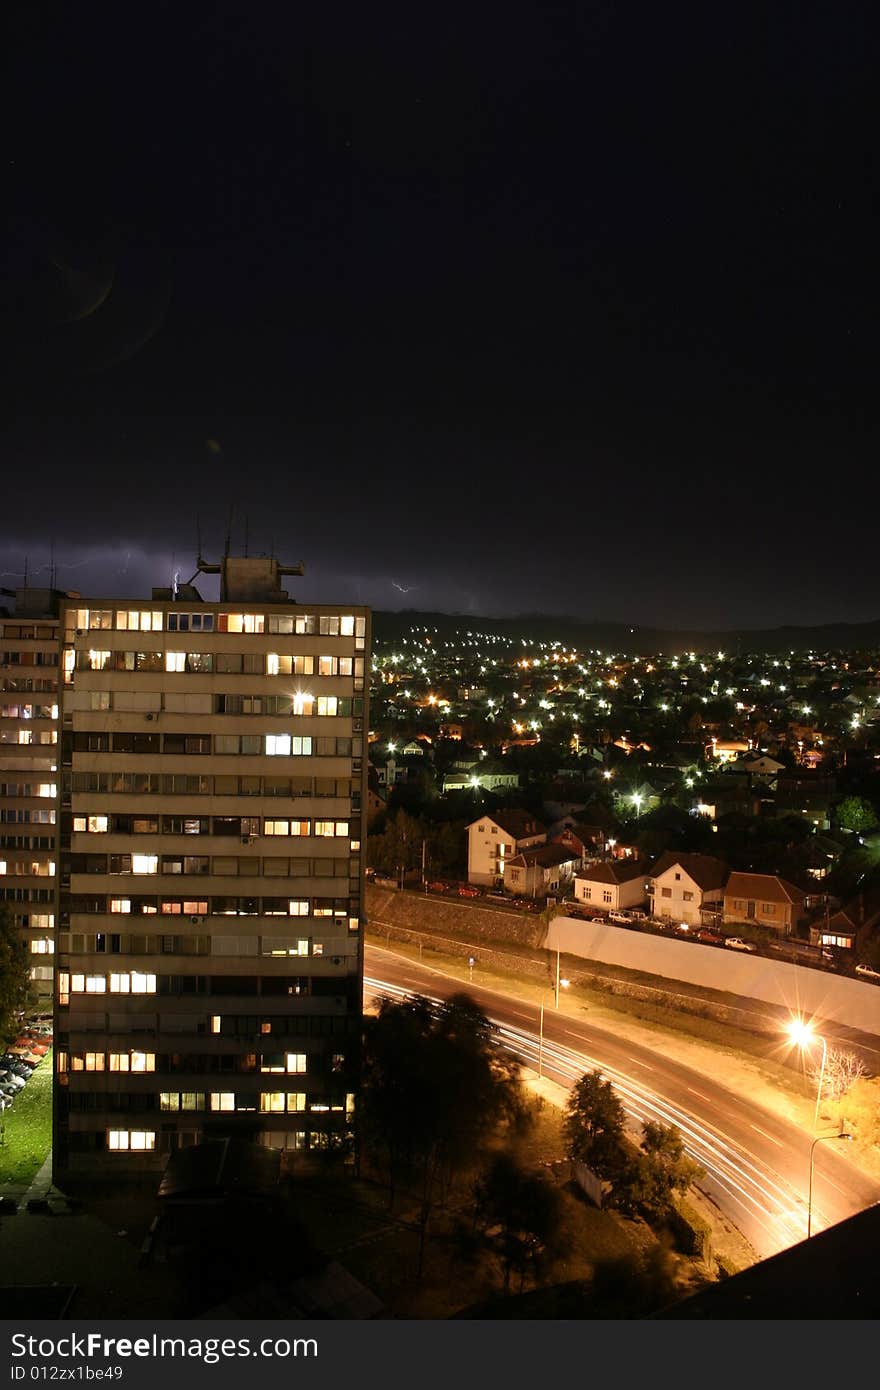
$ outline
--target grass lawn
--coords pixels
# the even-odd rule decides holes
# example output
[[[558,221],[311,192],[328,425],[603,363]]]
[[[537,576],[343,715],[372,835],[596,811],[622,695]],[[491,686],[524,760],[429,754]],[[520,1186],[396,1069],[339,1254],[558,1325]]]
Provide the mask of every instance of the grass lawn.
[[[52,1137],[52,1102],[53,1050],[51,1048],[14,1101],[13,1106],[4,1112],[5,1128],[4,1142],[0,1146],[0,1185],[7,1183],[28,1184],[34,1177],[49,1153]]]

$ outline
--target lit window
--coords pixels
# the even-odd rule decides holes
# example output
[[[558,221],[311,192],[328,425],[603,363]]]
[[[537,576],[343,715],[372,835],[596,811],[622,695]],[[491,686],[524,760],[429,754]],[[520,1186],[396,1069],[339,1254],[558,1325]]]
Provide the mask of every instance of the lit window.
[[[90,993],[106,993],[106,977],[103,975],[85,975],[85,992]]]
[[[290,756],[291,752],[291,736],[286,734],[281,735],[265,735],[265,751],[267,755],[273,755]]]
[[[54,942],[51,938],[35,938],[30,941],[30,952],[36,954],[53,954],[55,949]]]
[[[260,1108],[262,1112],[281,1113],[285,1112],[285,1093],[281,1092],[274,1093],[261,1093],[260,1098]]]
[[[165,666],[166,672],[184,672],[186,668],[185,666],[186,656],[185,652],[167,651],[165,655]]]
[[[131,914],[131,900],[127,898],[110,898],[110,913]]]
[[[268,675],[278,675],[280,667],[278,654],[274,653],[268,653],[266,659],[266,671]]]
[[[294,916],[303,916],[308,915],[309,909],[309,899],[289,900],[289,915]]]
[[[108,1130],[107,1134],[108,1148],[112,1151],[131,1151],[152,1152],[155,1148],[155,1132],[150,1131],[126,1130]]]
[[[307,1054],[287,1053],[285,1060],[285,1069],[288,1074],[302,1074],[306,1072]]]
[[[146,854],[133,854],[131,858],[133,874],[156,874],[158,871],[158,856]]]
[[[222,1093],[212,1092],[210,1095],[210,1109],[213,1111],[234,1111],[235,1107],[235,1097],[234,1093]]]

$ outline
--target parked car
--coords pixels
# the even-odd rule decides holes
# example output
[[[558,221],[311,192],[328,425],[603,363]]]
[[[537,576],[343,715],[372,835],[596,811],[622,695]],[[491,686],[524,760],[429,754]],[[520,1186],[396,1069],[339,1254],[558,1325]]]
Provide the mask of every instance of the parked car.
[[[427,884],[429,891],[441,893],[446,892],[448,886],[445,882],[439,881],[432,881]]]
[[[698,929],[694,936],[696,940],[704,944],[719,945],[723,945],[725,940],[724,936],[720,933],[709,928],[703,927]]]
[[[459,896],[471,898],[480,896],[480,891],[478,888],[471,885],[460,885],[458,889],[458,894]]]
[[[876,980],[880,980],[880,970],[866,963],[858,963],[855,968],[855,973],[861,977]]]
[[[755,944],[744,940],[740,937],[733,936],[729,936],[723,939],[725,947],[741,951],[752,953],[757,953],[757,948]]]
[[[631,924],[631,919],[625,912],[617,910],[613,910],[608,913],[608,921],[628,926]]]

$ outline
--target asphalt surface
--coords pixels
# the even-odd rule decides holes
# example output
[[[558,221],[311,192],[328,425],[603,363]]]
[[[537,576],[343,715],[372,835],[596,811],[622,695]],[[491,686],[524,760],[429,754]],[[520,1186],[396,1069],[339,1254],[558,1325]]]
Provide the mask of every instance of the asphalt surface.
[[[599,1067],[616,1088],[635,1130],[645,1118],[678,1125],[688,1151],[707,1172],[700,1185],[764,1258],[797,1243],[807,1235],[808,1209],[812,1234],[880,1201],[880,1185],[844,1159],[845,1141],[825,1140],[812,1148],[813,1136],[723,1085],[724,1055],[718,1054],[721,1079],[717,1081],[666,1056],[571,1015],[555,1012],[551,990],[545,1003],[540,1041],[540,1009],[530,1002],[453,977],[380,947],[366,946],[365,998],[385,993],[417,992],[440,998],[465,990],[501,1029],[501,1040],[527,1064],[568,1087],[585,1071]],[[810,1201],[811,1147],[812,1151],[812,1192]]]

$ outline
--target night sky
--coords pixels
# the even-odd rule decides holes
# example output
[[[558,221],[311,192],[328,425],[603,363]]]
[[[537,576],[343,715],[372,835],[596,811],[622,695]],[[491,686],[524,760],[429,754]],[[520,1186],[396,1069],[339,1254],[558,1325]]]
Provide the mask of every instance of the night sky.
[[[7,34],[5,175],[10,209],[1,291],[5,341],[0,583],[45,582],[52,543],[59,586],[135,596],[195,571],[197,526],[207,560],[219,559],[231,514],[233,547],[306,564],[295,597],[499,615],[540,611],[664,626],[753,626],[876,618],[878,220],[875,77],[866,6],[782,2],[768,7],[589,3],[498,6],[231,5],[18,8]]]

